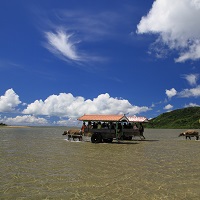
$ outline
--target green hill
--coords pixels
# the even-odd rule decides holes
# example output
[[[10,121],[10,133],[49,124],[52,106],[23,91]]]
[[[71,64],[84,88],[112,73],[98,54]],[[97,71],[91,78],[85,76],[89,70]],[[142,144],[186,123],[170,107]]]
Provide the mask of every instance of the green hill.
[[[200,107],[189,107],[187,108],[174,110],[174,111],[164,113],[155,118],[151,119],[148,124],[146,124],[145,128],[179,128],[196,129],[200,129]]]
[[[8,126],[6,124],[2,123],[0,123],[0,126]]]

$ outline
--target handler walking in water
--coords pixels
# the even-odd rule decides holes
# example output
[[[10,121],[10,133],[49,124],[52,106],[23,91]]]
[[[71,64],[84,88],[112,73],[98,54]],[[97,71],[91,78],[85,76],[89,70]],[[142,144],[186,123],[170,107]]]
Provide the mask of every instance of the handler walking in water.
[[[142,123],[140,123],[139,132],[140,132],[140,136],[144,137],[142,138],[145,139],[144,134],[143,136],[144,131],[144,127],[143,127]]]

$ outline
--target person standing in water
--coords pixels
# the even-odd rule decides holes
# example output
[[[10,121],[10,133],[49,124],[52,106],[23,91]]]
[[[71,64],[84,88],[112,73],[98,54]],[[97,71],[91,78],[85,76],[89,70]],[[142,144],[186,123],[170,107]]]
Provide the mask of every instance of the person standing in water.
[[[87,125],[86,127],[85,123],[84,121],[83,124],[81,128],[81,133],[83,134],[85,130],[85,128],[87,128]]]
[[[144,127],[143,127],[142,123],[140,123],[139,132],[140,132],[140,136],[142,136],[145,140],[144,134],[143,136],[144,131]]]

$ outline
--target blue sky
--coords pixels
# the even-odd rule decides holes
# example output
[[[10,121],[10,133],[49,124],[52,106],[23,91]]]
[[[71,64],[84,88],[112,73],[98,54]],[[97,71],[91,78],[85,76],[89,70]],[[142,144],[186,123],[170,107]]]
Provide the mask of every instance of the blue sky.
[[[0,47],[0,71],[1,75],[0,84],[0,121],[12,125],[64,125],[68,126],[77,124],[77,118],[85,114],[124,114],[142,116],[153,118],[165,112],[190,106],[200,106],[200,0],[158,0],[154,1],[118,0],[58,0],[37,0],[33,1],[21,0],[1,1],[0,12]]]

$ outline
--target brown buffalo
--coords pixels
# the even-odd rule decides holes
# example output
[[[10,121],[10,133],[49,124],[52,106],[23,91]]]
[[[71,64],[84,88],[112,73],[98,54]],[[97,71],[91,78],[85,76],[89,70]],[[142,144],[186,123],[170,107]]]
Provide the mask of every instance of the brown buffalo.
[[[61,135],[80,135],[81,134],[81,130],[79,129],[69,129],[71,130],[63,131],[65,132]]]
[[[191,141],[191,137],[196,137],[196,140],[200,139],[199,138],[199,132],[198,132],[194,130],[188,130],[182,133],[180,133],[179,138],[181,136],[185,136],[186,140],[188,137]]]
[[[68,138],[69,141],[72,137],[72,140],[79,139],[77,140],[82,141],[82,135],[70,135],[69,133]]]

